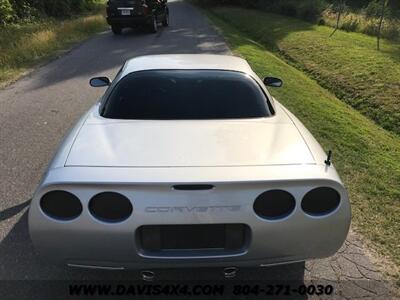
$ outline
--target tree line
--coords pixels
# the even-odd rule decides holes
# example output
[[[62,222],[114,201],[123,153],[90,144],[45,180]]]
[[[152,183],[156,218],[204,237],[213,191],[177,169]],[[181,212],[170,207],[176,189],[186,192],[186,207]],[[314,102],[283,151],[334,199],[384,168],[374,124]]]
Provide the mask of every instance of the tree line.
[[[64,18],[87,11],[92,10],[102,0],[0,0],[0,25],[3,25],[12,23],[31,22],[37,19],[48,17]]]

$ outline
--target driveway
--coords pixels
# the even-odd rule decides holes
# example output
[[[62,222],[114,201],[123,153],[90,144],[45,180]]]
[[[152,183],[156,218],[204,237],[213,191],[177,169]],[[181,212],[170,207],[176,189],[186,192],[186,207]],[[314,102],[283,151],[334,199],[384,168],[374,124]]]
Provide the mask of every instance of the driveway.
[[[109,31],[101,33],[72,50],[67,54],[38,69],[0,92],[0,280],[31,280],[94,279],[98,280],[117,279],[126,280],[139,279],[138,272],[112,272],[68,269],[47,264],[36,256],[30,241],[27,226],[27,210],[29,202],[40,179],[59,142],[67,131],[88,108],[94,103],[104,90],[90,88],[88,84],[89,78],[102,75],[113,77],[126,59],[139,55],[169,53],[208,53],[225,54],[230,52],[224,41],[197,9],[186,3],[179,1],[171,1],[169,5],[171,14],[171,25],[167,28],[161,28],[157,34],[149,34],[134,30],[127,30],[122,36],[115,36]],[[307,284],[325,281],[336,286],[337,298],[376,297],[388,298],[389,291],[376,267],[369,258],[362,243],[351,233],[343,248],[332,258],[291,265],[240,271],[238,277],[242,281],[251,280],[279,279],[285,281],[299,281]],[[190,270],[179,270],[161,271],[158,275],[160,279],[177,280],[187,279],[196,280],[222,280],[221,270],[203,269],[194,271]],[[20,293],[25,283],[12,281],[8,296],[26,296],[28,292]]]

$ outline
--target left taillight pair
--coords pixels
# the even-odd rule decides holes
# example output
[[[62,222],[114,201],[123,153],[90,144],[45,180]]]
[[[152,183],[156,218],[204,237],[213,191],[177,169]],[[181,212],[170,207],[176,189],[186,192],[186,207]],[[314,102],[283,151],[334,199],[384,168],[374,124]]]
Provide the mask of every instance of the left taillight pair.
[[[98,194],[97,194],[90,199],[88,206],[89,211],[93,217],[101,221],[114,223],[124,221],[132,214],[133,206],[128,198],[116,192],[103,192]],[[80,216],[83,210],[82,204],[79,198],[70,192],[59,190],[51,191],[42,196],[40,200],[40,208],[46,215],[54,219],[65,221],[69,221],[75,219]]]

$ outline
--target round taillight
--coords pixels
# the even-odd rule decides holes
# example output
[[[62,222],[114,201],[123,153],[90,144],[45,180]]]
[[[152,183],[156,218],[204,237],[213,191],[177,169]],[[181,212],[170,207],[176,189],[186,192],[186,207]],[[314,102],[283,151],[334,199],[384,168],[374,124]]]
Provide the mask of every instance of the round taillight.
[[[112,192],[104,192],[98,194],[91,198],[89,202],[89,210],[92,215],[96,218],[102,221],[109,222],[120,222],[126,220],[131,214],[133,210],[132,204],[129,199],[122,195],[118,193]]]
[[[340,195],[335,189],[328,187],[318,187],[308,192],[303,198],[301,205],[303,211],[308,214],[314,216],[320,216],[328,214],[335,210],[339,206],[340,202]]]
[[[40,206],[43,212],[50,217],[55,219],[64,220],[71,220],[77,218],[81,214],[82,210],[82,205],[78,197],[71,193],[66,191],[57,190],[55,191],[51,191],[42,196],[40,202]]]
[[[272,191],[267,191],[259,195],[256,199],[254,203],[253,208],[256,214],[261,217],[267,219],[274,220],[283,218],[287,216],[292,213],[295,208],[296,202],[294,197],[288,192],[281,190],[270,190]]]

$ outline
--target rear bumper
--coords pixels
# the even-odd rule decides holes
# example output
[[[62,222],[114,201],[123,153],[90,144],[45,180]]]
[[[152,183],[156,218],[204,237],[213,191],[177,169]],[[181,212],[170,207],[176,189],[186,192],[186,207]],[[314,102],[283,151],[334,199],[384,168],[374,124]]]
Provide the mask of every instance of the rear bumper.
[[[149,24],[151,21],[152,16],[136,16],[122,17],[116,16],[118,17],[107,17],[107,23],[110,25],[114,25],[124,27],[128,27],[132,26]]]
[[[347,194],[341,183],[331,180],[314,179],[314,180],[215,183],[216,189],[204,191],[171,191],[171,183],[150,184],[88,184],[76,184],[57,182],[43,185],[37,192],[32,201],[29,213],[29,229],[32,240],[37,251],[49,261],[61,264],[123,269],[136,268],[207,267],[222,267],[227,266],[254,267],[287,263],[331,256],[342,246],[349,230],[351,215]],[[143,251],[137,235],[139,227],[147,225],[182,225],[185,224],[244,224],[249,230],[244,248],[234,252],[204,252],[199,254],[154,254]],[[133,206],[133,214],[121,223],[107,223],[94,218],[88,210],[88,202],[95,194],[105,191],[117,191],[129,198]],[[287,190],[296,197],[296,209],[288,216],[279,220],[269,221],[258,217],[253,210],[254,199],[262,192],[272,188]],[[71,221],[54,220],[43,213],[39,206],[39,200],[44,193],[56,189],[69,190],[81,200],[83,208],[82,214],[76,219]],[[333,187],[341,194],[341,201],[339,207],[329,215],[314,217],[305,214],[301,209],[300,201],[306,192],[312,188],[321,185]]]

